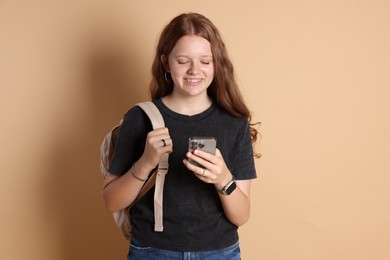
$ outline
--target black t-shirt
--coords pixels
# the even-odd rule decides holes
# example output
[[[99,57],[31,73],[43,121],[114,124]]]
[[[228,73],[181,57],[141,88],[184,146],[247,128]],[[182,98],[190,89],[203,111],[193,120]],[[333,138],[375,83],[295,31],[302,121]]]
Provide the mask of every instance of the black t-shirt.
[[[169,170],[165,179],[163,199],[163,218],[164,232],[154,232],[153,188],[131,208],[131,212],[133,228],[132,232],[133,237],[144,244],[163,249],[179,251],[197,251],[216,250],[230,246],[238,241],[237,227],[226,218],[217,192],[213,185],[204,183],[194,176],[193,172],[189,171],[182,162],[188,149],[188,141],[191,136],[211,136],[217,138],[217,147],[221,152],[227,166],[237,180],[244,180],[256,178],[249,125],[247,119],[234,117],[224,111],[214,104],[205,111],[197,115],[189,116],[176,113],[164,105],[161,99],[154,101],[163,116],[166,126],[173,141],[173,151],[169,156]],[[147,133],[152,130],[150,120],[142,110],[136,106],[128,111],[124,118],[111,164],[109,170],[112,174],[123,175],[129,170],[133,163],[138,160],[143,153]]]

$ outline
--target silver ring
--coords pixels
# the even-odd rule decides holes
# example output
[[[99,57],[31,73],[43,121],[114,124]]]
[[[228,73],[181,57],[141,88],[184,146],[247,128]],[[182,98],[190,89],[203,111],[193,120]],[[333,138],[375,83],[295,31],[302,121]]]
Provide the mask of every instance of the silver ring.
[[[165,140],[163,139],[160,140],[163,142],[163,147],[166,147],[167,145]]]
[[[203,167],[202,177],[206,176],[205,175],[205,173],[206,169],[204,168]]]

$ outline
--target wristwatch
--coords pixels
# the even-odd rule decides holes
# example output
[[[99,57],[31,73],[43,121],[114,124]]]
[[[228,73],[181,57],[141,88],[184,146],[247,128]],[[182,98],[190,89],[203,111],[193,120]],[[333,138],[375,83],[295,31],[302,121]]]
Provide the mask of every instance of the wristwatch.
[[[219,192],[224,195],[229,195],[235,190],[237,186],[236,185],[236,181],[234,177],[235,176],[233,176],[231,181],[226,184],[222,189],[216,188],[218,192]]]

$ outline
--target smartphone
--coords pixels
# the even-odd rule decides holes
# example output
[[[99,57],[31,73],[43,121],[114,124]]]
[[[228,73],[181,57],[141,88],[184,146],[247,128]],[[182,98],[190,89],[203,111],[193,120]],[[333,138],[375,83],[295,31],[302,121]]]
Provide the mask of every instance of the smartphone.
[[[217,140],[215,137],[191,137],[190,139],[189,137],[188,148],[188,152],[192,152],[197,149],[215,155],[216,146]],[[194,161],[190,159],[188,161],[196,166],[204,168],[203,166]]]

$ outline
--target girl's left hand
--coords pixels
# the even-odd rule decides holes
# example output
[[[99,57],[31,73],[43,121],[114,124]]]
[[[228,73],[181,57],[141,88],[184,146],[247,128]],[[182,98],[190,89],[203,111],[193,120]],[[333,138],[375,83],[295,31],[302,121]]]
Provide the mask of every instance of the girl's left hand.
[[[204,167],[204,168],[196,166],[192,164],[186,159],[183,160],[183,162],[189,170],[193,171],[195,175],[201,180],[207,183],[214,184],[217,188],[221,189],[232,179],[232,175],[227,167],[225,162],[219,149],[216,149],[215,155],[210,154],[200,150],[196,150],[192,153],[187,151],[186,157],[195,161]]]

